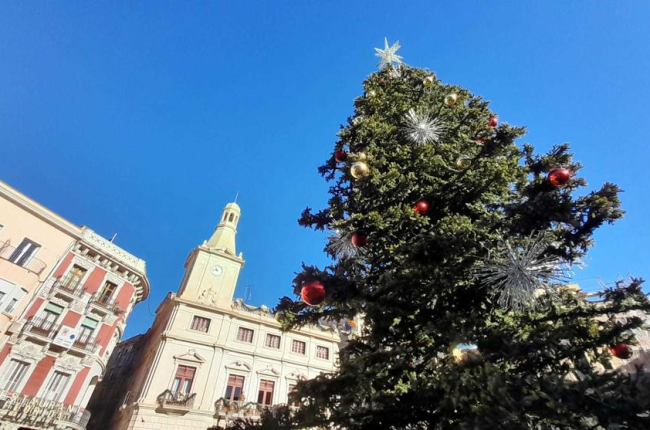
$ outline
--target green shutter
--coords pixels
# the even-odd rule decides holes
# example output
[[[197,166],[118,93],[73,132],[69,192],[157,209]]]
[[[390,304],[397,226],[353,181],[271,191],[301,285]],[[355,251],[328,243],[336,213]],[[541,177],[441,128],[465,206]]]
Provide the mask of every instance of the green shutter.
[[[45,308],[46,311],[49,311],[57,314],[61,314],[63,310],[63,307],[55,304],[53,303],[48,303]]]
[[[85,317],[81,325],[89,328],[94,329],[97,327],[98,323],[98,321],[87,317]]]

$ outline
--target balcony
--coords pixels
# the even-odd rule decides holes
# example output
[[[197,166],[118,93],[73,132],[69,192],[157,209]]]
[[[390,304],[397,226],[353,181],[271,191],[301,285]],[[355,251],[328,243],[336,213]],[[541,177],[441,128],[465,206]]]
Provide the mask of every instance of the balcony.
[[[119,314],[124,311],[118,307],[115,301],[108,297],[103,296],[98,294],[94,294],[90,300],[90,304],[112,313],[115,314]]]
[[[95,354],[100,346],[96,339],[92,338],[93,339],[79,340],[75,340],[73,343],[72,348],[76,349],[88,354]]]
[[[279,408],[286,407],[293,411],[297,409],[296,407],[285,405],[287,404],[269,405],[263,405],[260,403],[253,402],[231,401],[224,398],[221,398],[215,402],[216,416],[217,418],[221,419],[225,418],[227,422],[231,420],[244,419],[258,420],[265,410],[275,410]]]
[[[60,402],[50,400],[46,400],[36,397],[0,390],[0,416],[4,422],[10,422],[22,427],[32,427],[44,429],[49,429],[84,430],[90,418],[90,413],[80,406],[74,405],[66,405]]]
[[[23,328],[23,330],[49,339],[52,339],[59,328],[59,325],[53,323],[52,321],[41,318],[32,317],[27,320],[27,322]]]
[[[156,398],[161,409],[180,412],[189,412],[193,407],[194,401],[196,397],[196,393],[187,394],[179,392],[173,392],[170,390],[166,390]]]
[[[52,289],[55,289],[73,297],[78,298],[83,296],[84,290],[79,278],[75,277],[68,276],[66,277],[57,279],[52,286]]]
[[[15,247],[10,246],[8,241],[0,242],[0,258],[8,261],[26,269],[26,270],[39,276],[47,266],[42,260],[34,257],[26,257],[17,255]]]

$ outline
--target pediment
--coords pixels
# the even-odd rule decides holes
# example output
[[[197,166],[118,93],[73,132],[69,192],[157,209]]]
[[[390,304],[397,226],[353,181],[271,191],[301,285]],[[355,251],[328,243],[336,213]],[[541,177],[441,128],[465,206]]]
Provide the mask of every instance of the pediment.
[[[280,376],[281,373],[275,369],[270,365],[265,368],[266,369],[261,369],[256,372],[260,375],[275,376],[277,377]]]
[[[175,361],[176,360],[187,361],[199,363],[205,363],[205,359],[194,350],[190,348],[186,353],[179,355],[174,356]]]
[[[286,377],[287,379],[298,380],[305,380],[307,379],[306,375],[300,372],[296,371],[289,373]]]
[[[233,370],[245,371],[248,372],[252,371],[252,366],[247,363],[243,361],[234,361],[227,365],[226,364],[226,368]]]

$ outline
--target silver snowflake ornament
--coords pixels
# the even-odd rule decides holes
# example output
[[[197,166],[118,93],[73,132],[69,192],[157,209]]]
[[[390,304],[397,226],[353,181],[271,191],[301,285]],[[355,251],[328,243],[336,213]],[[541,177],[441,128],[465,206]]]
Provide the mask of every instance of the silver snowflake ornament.
[[[376,52],[376,56],[381,58],[381,60],[377,67],[382,68],[389,65],[394,67],[394,63],[398,65],[402,63],[402,57],[396,54],[396,52],[400,47],[399,42],[395,42],[391,47],[389,45],[386,37],[385,42],[384,49],[374,48]]]
[[[353,245],[352,240],[352,233],[340,233],[335,229],[335,235],[329,237],[327,247],[331,254],[340,260],[355,258],[363,258],[365,253],[365,249]]]
[[[430,142],[437,143],[442,135],[443,130],[442,126],[437,118],[432,118],[428,113],[418,112],[411,108],[405,116],[405,124],[404,129],[409,139],[415,144],[422,145]]]
[[[496,257],[487,260],[483,266],[476,271],[476,277],[481,278],[484,283],[494,288],[495,294],[498,298],[498,304],[504,308],[519,311],[529,308],[534,308],[537,303],[539,297],[554,292],[553,285],[566,283],[569,278],[566,262],[556,256],[543,256],[549,246],[543,235],[531,237],[525,245],[520,247],[515,247],[506,241]]]

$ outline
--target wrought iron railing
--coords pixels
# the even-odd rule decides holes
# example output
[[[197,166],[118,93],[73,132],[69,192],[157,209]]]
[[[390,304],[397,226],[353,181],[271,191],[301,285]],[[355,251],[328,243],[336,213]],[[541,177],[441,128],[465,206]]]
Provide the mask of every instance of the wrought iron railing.
[[[281,407],[287,407],[287,404],[267,405],[262,405],[261,403],[253,402],[232,401],[222,397],[215,402],[215,408],[217,416],[235,419],[243,418],[252,419],[258,419],[264,410],[274,410]],[[290,409],[294,410],[298,407],[289,406]]]
[[[9,245],[8,241],[0,242],[0,258],[4,259],[24,268],[29,271],[39,276],[47,266],[46,263],[39,259],[34,257],[29,257],[25,258],[17,253],[15,247]]]
[[[158,404],[162,407],[180,407],[189,409],[193,407],[194,401],[196,397],[196,393],[191,393],[174,392],[170,390],[166,390],[157,397]]]
[[[0,416],[3,421],[11,422],[16,424],[44,428],[59,428],[61,424],[71,423],[76,427],[85,428],[90,418],[90,412],[77,405],[67,405],[57,401],[49,400],[8,391],[4,390],[0,390]]]
[[[71,276],[68,276],[64,278],[60,278],[55,281],[52,287],[60,290],[74,296],[79,297],[83,295],[84,291],[83,287],[80,281],[80,278]]]
[[[73,342],[73,348],[75,348],[86,352],[90,354],[94,354],[100,346],[95,338],[91,338],[87,339],[78,339]]]
[[[102,308],[113,313],[118,314],[124,312],[117,305],[116,301],[113,299],[112,301],[110,297],[103,296],[100,294],[95,294],[90,298],[90,303],[94,305]]]
[[[49,338],[53,338],[56,332],[59,328],[59,325],[54,323],[50,320],[45,319],[36,317],[32,317],[27,320],[27,322],[23,328],[23,330]]]

